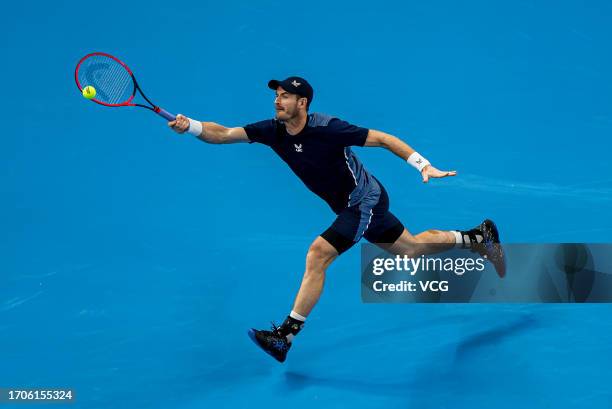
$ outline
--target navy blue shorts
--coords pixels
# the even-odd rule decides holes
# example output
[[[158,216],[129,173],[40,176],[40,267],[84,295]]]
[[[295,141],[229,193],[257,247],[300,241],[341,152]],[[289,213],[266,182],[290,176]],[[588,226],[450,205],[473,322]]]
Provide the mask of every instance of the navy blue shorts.
[[[380,189],[375,189],[364,197],[360,203],[346,208],[340,212],[333,223],[321,236],[333,246],[339,253],[343,253],[359,241],[364,236],[369,242],[377,244],[386,243],[394,243],[402,234],[404,227],[398,218],[389,211],[389,200],[387,192],[379,181],[377,184]]]

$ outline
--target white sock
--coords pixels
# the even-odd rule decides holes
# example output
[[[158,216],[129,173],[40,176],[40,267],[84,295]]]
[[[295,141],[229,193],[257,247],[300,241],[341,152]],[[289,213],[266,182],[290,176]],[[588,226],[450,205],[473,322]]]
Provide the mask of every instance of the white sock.
[[[468,235],[463,233],[467,233],[466,232],[454,231],[450,231],[454,234],[455,238],[455,243],[459,246],[466,248],[471,248],[471,244],[472,244]],[[484,239],[482,235],[480,234],[476,234],[476,239],[477,243],[481,243]]]
[[[289,315],[292,318],[296,320],[298,320],[304,322],[306,321],[306,317],[303,316],[292,310]]]
[[[455,243],[458,244],[463,244],[463,237],[460,231],[451,231],[452,235],[453,233],[455,237]]]
[[[283,326],[288,325],[289,327],[288,332],[285,336],[288,342],[288,343],[292,343],[293,340],[296,334],[300,331],[303,326],[305,321],[306,321],[306,317],[303,316],[296,312],[292,310],[289,315],[287,319],[283,324]],[[296,322],[292,323],[288,320],[293,320],[298,322],[300,324],[294,323]]]

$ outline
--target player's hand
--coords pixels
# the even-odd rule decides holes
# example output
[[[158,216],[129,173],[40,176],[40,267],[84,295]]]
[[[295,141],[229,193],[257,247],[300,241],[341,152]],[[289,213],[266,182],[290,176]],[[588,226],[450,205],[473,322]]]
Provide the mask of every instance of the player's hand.
[[[429,178],[441,178],[449,176],[454,176],[456,175],[456,171],[441,171],[434,167],[430,165],[428,165],[422,169],[421,173],[423,180],[424,183],[427,183],[429,180]]]
[[[181,114],[178,114],[175,120],[173,121],[168,122],[168,126],[178,133],[181,134],[188,130],[190,125],[188,118]]]

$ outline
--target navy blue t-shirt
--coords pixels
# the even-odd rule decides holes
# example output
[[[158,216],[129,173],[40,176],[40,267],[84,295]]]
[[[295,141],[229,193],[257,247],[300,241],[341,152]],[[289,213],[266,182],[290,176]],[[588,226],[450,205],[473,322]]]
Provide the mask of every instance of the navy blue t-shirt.
[[[358,203],[370,189],[374,180],[351,150],[349,146],[364,146],[369,129],[356,126],[342,120],[323,114],[314,113],[309,115],[307,123],[303,130],[295,135],[288,134],[283,122],[275,119],[266,120],[247,125],[244,128],[250,141],[269,145],[289,166],[308,188],[328,203],[334,212],[338,213],[343,209]]]

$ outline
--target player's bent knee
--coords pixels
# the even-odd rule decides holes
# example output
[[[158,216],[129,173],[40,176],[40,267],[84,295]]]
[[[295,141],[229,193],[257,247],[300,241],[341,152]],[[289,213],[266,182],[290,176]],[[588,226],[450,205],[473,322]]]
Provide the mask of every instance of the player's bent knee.
[[[331,260],[336,257],[338,253],[333,246],[326,242],[322,239],[316,239],[311,245],[308,251],[307,256],[307,262],[312,263],[316,263],[318,262],[325,263]]]
[[[392,245],[387,247],[390,252],[401,256],[405,256],[413,258],[418,257],[422,254],[423,250],[423,244],[419,242],[417,238],[404,229],[401,235]]]
[[[411,258],[416,258],[418,257],[423,253],[420,251],[420,247],[413,246],[406,248],[402,249],[400,256],[405,256]]]

